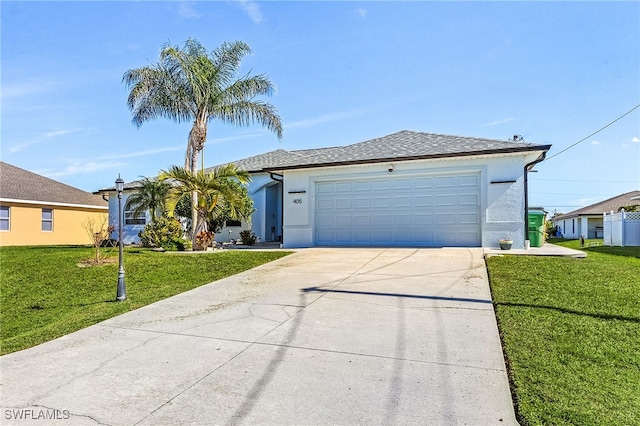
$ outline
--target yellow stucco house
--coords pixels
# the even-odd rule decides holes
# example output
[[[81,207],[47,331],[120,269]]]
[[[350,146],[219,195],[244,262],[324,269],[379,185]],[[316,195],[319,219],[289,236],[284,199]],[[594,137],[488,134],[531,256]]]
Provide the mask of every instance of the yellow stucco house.
[[[33,245],[92,244],[85,225],[90,221],[101,223],[108,220],[108,204],[102,197],[56,181],[14,166],[0,161],[0,246]]]

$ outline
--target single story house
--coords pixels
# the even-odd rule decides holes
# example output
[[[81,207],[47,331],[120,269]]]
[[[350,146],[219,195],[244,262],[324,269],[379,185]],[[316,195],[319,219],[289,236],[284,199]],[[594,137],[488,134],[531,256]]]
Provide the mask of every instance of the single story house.
[[[551,146],[520,142],[404,131],[347,146],[289,151],[281,149],[233,162],[250,173],[253,179],[248,188],[256,209],[249,226],[261,241],[280,241],[285,248],[324,246],[372,246],[433,247],[452,246],[475,247],[499,247],[499,239],[512,239],[514,248],[524,248],[526,236],[526,172],[543,159]],[[117,219],[117,198],[113,188],[100,190],[109,194],[110,214]],[[141,226],[125,223],[125,241],[131,241]],[[218,241],[225,240],[232,227],[227,227],[217,237]],[[136,186],[132,183],[125,186],[125,191],[131,191]]]
[[[90,193],[0,161],[0,246],[29,245],[91,244],[92,241],[84,226],[90,221],[108,223],[108,204],[102,197]]]
[[[583,236],[589,239],[604,238],[603,213],[617,212],[622,207],[640,204],[640,191],[636,190],[613,197],[579,209],[567,213],[554,216],[551,220],[552,224],[558,227],[558,230],[562,237],[569,239],[577,239]]]

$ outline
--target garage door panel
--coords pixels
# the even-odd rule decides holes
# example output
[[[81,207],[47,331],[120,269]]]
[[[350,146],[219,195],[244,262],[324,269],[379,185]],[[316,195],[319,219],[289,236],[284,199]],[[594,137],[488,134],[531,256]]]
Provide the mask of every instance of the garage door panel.
[[[461,187],[465,187],[472,186],[479,187],[480,182],[479,181],[479,175],[461,175],[463,176],[459,176],[459,186]]]
[[[356,226],[368,226],[372,224],[371,218],[372,217],[368,214],[364,215],[354,215],[353,218],[353,225]]]
[[[373,220],[373,224],[376,226],[387,226],[391,225],[391,215],[389,214],[372,214]]]
[[[316,191],[318,195],[327,194],[331,194],[334,192],[333,189],[333,184],[331,183],[318,183],[316,189]]]
[[[384,230],[373,230],[372,233],[372,239],[373,243],[378,244],[390,244],[391,242],[391,232]]]
[[[338,230],[334,232],[335,238],[335,239],[337,243],[347,244],[352,242],[352,239],[351,234],[349,230]]]
[[[458,223],[464,225],[478,225],[479,227],[480,222],[480,218],[478,213],[460,213],[457,215],[458,219]]]
[[[349,182],[340,182],[335,184],[335,192],[338,193],[351,192],[352,190],[352,184]]]
[[[434,201],[432,195],[415,195],[414,198],[414,205],[417,207],[429,207],[433,206]]]
[[[392,184],[392,188],[396,191],[405,191],[412,190],[413,188],[413,181],[410,179],[395,179]]]
[[[353,201],[355,210],[356,209],[370,209],[371,207],[371,199],[354,199]]]
[[[456,216],[454,212],[447,212],[445,213],[440,213],[436,214],[436,224],[439,225],[455,225],[456,223]]]
[[[479,194],[470,194],[464,193],[466,194],[460,194],[458,197],[458,201],[459,205],[463,206],[467,205],[474,206],[479,206]]]
[[[318,211],[322,211],[324,210],[328,211],[332,211],[334,203],[333,204],[333,199],[318,199],[317,203],[316,203]]]
[[[393,224],[397,226],[408,226],[412,225],[412,215],[408,213],[403,213],[401,214],[397,214],[393,215]]]
[[[415,238],[415,242],[420,244],[424,244],[426,245],[433,242],[434,240],[434,231],[419,229],[414,232]]]
[[[387,180],[377,180],[372,182],[372,184],[373,190],[377,191],[386,190],[390,190],[391,188],[391,182]]]
[[[414,186],[416,189],[433,188],[434,186],[434,179],[431,177],[419,177],[414,180],[415,183]]]
[[[415,215],[414,216],[415,224],[417,229],[421,229],[422,228],[426,225],[430,225],[434,224],[434,214],[420,213]]]
[[[335,200],[335,209],[338,210],[351,209],[351,199],[340,198]]]
[[[405,196],[401,197],[394,197],[393,200],[393,204],[395,208],[411,207],[413,198],[409,196]]]
[[[353,239],[355,243],[359,244],[368,243],[371,241],[371,236],[369,231],[353,231],[352,234]]]
[[[370,191],[371,189],[371,182],[367,181],[362,181],[364,182],[355,182],[353,186],[354,191],[358,192],[361,191]]]
[[[322,215],[318,215],[316,220],[319,229],[332,226],[334,223],[334,217],[332,216]]]
[[[351,225],[352,217],[348,215],[340,215],[335,217],[335,225],[338,226],[349,226]]]
[[[456,204],[456,195],[452,194],[445,194],[443,195],[438,195],[436,198],[436,202],[438,206],[455,206]]]
[[[358,180],[339,182],[318,182],[316,188],[316,245],[399,246],[480,246],[480,173],[464,173],[425,176],[411,178],[394,176],[375,180]]]
[[[381,209],[379,208],[387,209],[391,207],[391,201],[389,197],[382,197],[378,196],[378,197],[373,198],[373,208],[376,209]]]
[[[456,183],[456,177],[454,176],[442,176],[436,178],[436,186],[439,188],[451,188],[457,186]]]

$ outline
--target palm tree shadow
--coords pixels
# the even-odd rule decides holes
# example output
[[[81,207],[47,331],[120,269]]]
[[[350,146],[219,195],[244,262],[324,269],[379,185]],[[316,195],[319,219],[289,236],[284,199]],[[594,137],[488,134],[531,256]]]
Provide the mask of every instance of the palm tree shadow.
[[[273,378],[277,370],[284,360],[286,352],[289,348],[289,344],[293,341],[301,325],[306,305],[306,294],[302,293],[299,296],[299,301],[298,306],[303,307],[292,317],[289,330],[283,342],[279,344],[276,353],[264,370],[264,372],[248,393],[240,407],[235,412],[227,423],[229,425],[234,425],[239,424],[250,414],[261,395]],[[287,321],[283,324],[289,323]]]
[[[640,259],[640,247],[632,247],[598,246],[593,247],[587,247],[579,249],[588,252],[593,252],[624,257],[628,257]]]
[[[619,315],[593,313],[577,311],[570,309],[552,306],[540,305],[522,303],[500,302],[495,304],[498,306],[519,307],[552,310],[567,314],[586,316],[599,319],[610,320],[614,320],[640,323],[640,317],[631,317]]]

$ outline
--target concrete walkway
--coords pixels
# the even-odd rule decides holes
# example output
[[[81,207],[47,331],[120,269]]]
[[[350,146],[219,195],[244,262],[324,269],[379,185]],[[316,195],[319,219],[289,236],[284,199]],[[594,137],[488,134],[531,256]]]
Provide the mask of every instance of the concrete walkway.
[[[323,425],[328,424],[511,425],[516,423],[481,249],[305,249],[274,262],[133,311],[37,347],[1,357],[2,424],[163,425],[214,424],[258,424]]]
[[[492,249],[484,248],[485,257],[508,255],[544,256],[546,256],[580,258],[586,258],[587,256],[586,252],[572,249],[561,246],[548,243],[544,243],[542,247],[531,247],[527,250],[523,249],[514,249],[508,250]]]

